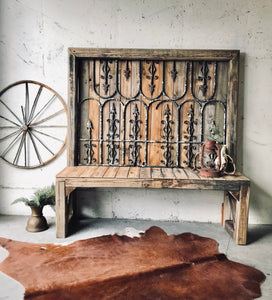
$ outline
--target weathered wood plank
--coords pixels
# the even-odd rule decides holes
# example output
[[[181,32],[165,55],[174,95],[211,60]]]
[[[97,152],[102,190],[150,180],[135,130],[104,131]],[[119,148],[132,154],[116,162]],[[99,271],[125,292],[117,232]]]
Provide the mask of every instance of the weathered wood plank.
[[[69,166],[67,167],[66,167],[60,172],[56,175],[56,178],[67,177],[67,176],[73,168],[71,165],[71,167]]]
[[[197,179],[202,178],[198,175],[199,174],[189,168],[185,168],[184,171],[187,175],[189,179]]]
[[[250,187],[245,185],[242,185],[240,191],[240,197],[239,201],[236,202],[236,214],[234,226],[234,235],[233,237],[237,244],[246,244],[247,240],[247,236],[248,218],[249,205]]]
[[[109,167],[110,166],[99,166],[92,175],[92,177],[103,177],[105,173]]]
[[[113,166],[112,166],[108,168],[105,173],[103,177],[106,178],[114,178],[116,175],[119,169],[119,167]]]
[[[144,167],[140,169],[140,178],[142,179],[147,178],[147,179],[151,178],[151,168],[149,167]]]
[[[127,178],[129,170],[129,167],[120,167],[116,175],[116,178]]]
[[[82,102],[82,100],[88,98],[89,96],[89,59],[85,59],[79,62],[78,80],[79,78],[79,101],[78,108],[80,111],[80,119],[78,123],[76,124],[80,139],[88,139],[89,137],[89,133],[87,129],[87,123],[89,120],[89,101],[86,101]],[[82,164],[86,164],[87,162],[87,149],[85,146],[86,142],[80,142],[79,140],[79,163]]]
[[[129,170],[128,174],[128,178],[139,178],[140,174],[140,167],[130,167]]]
[[[222,223],[221,225],[225,228],[226,221],[231,219],[231,214],[229,202],[229,196],[227,191],[225,191],[224,194],[224,200],[222,208],[222,214],[221,223]]]
[[[151,170],[152,179],[153,178],[160,178],[158,179],[162,178],[161,179],[163,178],[163,174],[162,173],[161,168],[157,167],[153,167]]]
[[[65,182],[57,179],[56,184],[56,234],[57,238],[64,238],[67,236],[68,230],[67,209],[67,203],[65,200]]]
[[[161,168],[161,170],[163,178],[173,179],[176,178],[173,172],[173,169],[171,168]]]
[[[148,60],[152,59],[157,60],[161,59],[168,60],[223,60],[221,61],[229,60],[236,56],[239,51],[237,50],[191,50],[169,49],[142,49],[106,48],[69,48],[69,53],[77,57],[91,57],[96,58],[105,57],[110,58],[133,59],[144,59]]]
[[[80,173],[81,175],[83,171],[84,173],[85,167],[86,166],[78,166],[76,167],[67,167],[61,172],[56,176],[57,178],[74,177],[80,176]]]
[[[194,179],[184,179],[180,180],[176,179],[161,178],[159,173],[150,179],[144,178],[128,178],[128,167],[122,167],[118,170],[123,170],[120,172],[118,172],[115,178],[105,178],[104,177],[102,181],[100,177],[85,177],[81,178],[77,177],[66,177],[65,182],[67,187],[129,187],[133,187],[160,188],[165,188],[197,190],[201,189],[206,190],[231,190],[236,191],[240,189],[240,185],[236,182],[218,182],[214,185],[214,181],[210,180]]]
[[[77,126],[76,101],[77,91],[76,87],[77,83],[77,72],[76,57],[70,50],[69,53],[69,70],[68,93],[68,129],[69,127],[68,133],[68,137],[67,158],[67,162],[68,166],[73,166],[77,164],[76,152],[77,144],[76,146],[77,137],[76,132]]]
[[[87,177],[92,177],[93,175],[99,167],[100,166],[89,166],[85,169],[84,176],[81,177],[85,177],[89,178]]]
[[[228,107],[227,116],[227,123],[226,144],[230,155],[233,159],[235,163],[236,160],[236,141],[237,121],[238,117],[237,113],[238,109],[238,90],[239,80],[238,76],[239,70],[239,52],[237,52],[235,56],[229,61],[229,66],[228,91],[228,99],[227,103]]]
[[[183,168],[174,168],[173,170],[174,174],[177,179],[187,179],[188,177],[186,173],[185,173]]]

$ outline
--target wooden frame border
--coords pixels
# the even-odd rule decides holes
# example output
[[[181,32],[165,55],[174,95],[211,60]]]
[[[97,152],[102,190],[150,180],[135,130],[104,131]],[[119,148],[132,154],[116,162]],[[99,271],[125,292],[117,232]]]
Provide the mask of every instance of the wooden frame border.
[[[76,138],[77,128],[77,121],[78,81],[78,60],[86,58],[102,58],[139,59],[144,60],[148,59],[159,60],[191,60],[196,61],[201,60],[228,61],[229,63],[228,85],[227,114],[227,120],[226,143],[230,154],[236,162],[236,137],[237,119],[238,97],[238,92],[239,80],[238,76],[239,66],[239,50],[194,50],[164,49],[143,49],[89,48],[68,48],[69,60],[69,66],[68,101],[68,141],[67,154],[68,160],[67,162],[68,166],[73,166],[77,165],[77,158],[75,154],[77,150]]]

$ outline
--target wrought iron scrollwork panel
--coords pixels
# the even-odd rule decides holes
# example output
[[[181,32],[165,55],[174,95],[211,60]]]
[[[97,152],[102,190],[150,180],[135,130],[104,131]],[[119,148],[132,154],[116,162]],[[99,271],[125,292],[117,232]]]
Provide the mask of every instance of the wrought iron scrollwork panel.
[[[206,137],[207,119],[214,119],[223,137],[222,141],[226,142],[226,100],[214,99],[215,95],[223,95],[223,88],[217,94],[217,62],[198,61],[179,61],[133,60],[107,59],[103,58],[94,60],[90,63],[91,73],[89,92],[92,97],[81,99],[80,104],[86,101],[94,102],[96,108],[86,114],[90,119],[79,143],[81,159],[81,164],[131,166],[149,166],[180,167],[187,166],[193,168],[201,145]],[[95,106],[90,104],[90,109]],[[95,111],[95,117],[91,117]]]

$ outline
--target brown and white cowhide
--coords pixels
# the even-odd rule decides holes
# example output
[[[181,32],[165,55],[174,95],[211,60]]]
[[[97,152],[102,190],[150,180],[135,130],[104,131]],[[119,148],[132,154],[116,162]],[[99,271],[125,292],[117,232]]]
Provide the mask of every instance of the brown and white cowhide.
[[[125,236],[111,235],[77,241],[65,246],[52,244],[37,244],[21,242],[0,238],[0,245],[9,251],[9,256],[0,265],[0,270],[23,284],[25,288],[25,299],[46,299],[119,299],[151,299],[210,299],[230,300],[240,299],[245,300],[260,297],[260,285],[265,279],[263,273],[251,267],[228,260],[225,255],[218,252],[218,246],[215,240],[188,233],[177,235],[168,235],[161,229],[157,227],[152,227],[139,237],[132,238]]]

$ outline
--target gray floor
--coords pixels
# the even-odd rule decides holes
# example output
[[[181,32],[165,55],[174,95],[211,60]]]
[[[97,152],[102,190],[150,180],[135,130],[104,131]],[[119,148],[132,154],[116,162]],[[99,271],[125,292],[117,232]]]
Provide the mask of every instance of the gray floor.
[[[17,216],[0,216],[0,236],[16,240],[28,242],[47,243],[69,243],[73,241],[107,234],[122,233],[127,228],[133,228],[139,231],[143,231],[154,225],[159,226],[169,234],[177,234],[185,232],[190,232],[215,239],[219,244],[219,251],[226,254],[229,259],[254,267],[262,271],[266,276],[266,280],[262,285],[262,297],[258,299],[268,300],[272,300],[272,259],[271,255],[272,245],[272,225],[253,225],[249,226],[248,239],[248,246],[237,246],[219,224],[188,222],[170,222],[154,221],[132,220],[101,219],[81,221],[78,227],[72,235],[65,239],[56,239],[55,234],[55,223],[53,218],[49,218],[48,221],[50,228],[44,232],[36,233],[30,233],[25,230],[27,217]],[[17,282],[0,272],[0,299],[8,299],[15,300],[23,299],[24,288]],[[0,262],[8,255],[6,250],[0,247]]]

